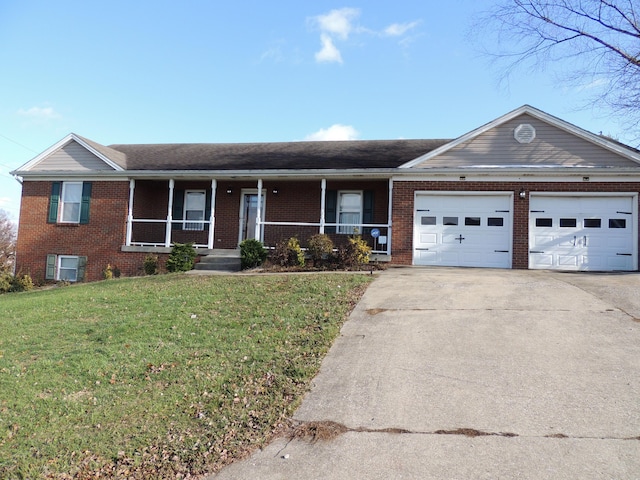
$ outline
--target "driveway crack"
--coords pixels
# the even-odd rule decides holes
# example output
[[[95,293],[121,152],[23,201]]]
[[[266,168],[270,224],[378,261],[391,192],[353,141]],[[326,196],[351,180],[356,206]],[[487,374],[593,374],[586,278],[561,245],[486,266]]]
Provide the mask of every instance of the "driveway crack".
[[[423,435],[457,435],[472,438],[489,436],[511,438],[517,437],[530,438],[564,439],[585,440],[607,440],[640,441],[640,435],[631,437],[566,435],[559,433],[544,435],[522,435],[512,432],[489,432],[467,427],[446,430],[442,429],[431,431],[417,431],[401,428],[392,427],[380,428],[358,427],[348,427],[340,423],[332,421],[311,421],[307,422],[299,422],[290,430],[287,445],[294,439],[298,439],[313,443],[332,440],[347,432],[364,433],[377,433]]]

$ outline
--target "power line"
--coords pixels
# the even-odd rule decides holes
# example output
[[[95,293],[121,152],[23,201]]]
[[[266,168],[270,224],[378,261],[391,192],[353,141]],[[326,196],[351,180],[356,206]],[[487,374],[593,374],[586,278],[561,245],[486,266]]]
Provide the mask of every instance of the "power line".
[[[12,139],[0,133],[0,137],[1,137],[25,149],[33,153],[40,153],[36,151]]]
[[[7,136],[0,133],[0,137],[1,137],[25,149],[36,154],[40,152],[38,152],[24,145],[19,142],[8,137]],[[13,167],[5,163],[0,162],[0,167],[4,167],[11,171],[13,170],[17,167]]]

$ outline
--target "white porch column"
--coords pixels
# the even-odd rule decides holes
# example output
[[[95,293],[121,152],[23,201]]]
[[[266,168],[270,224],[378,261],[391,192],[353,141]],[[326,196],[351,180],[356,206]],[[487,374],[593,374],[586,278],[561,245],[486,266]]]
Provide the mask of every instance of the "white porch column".
[[[393,179],[391,178],[389,179],[388,196],[388,218],[387,241],[387,250],[386,248],[387,255],[391,255],[391,248],[392,226],[392,215],[393,207],[392,209],[393,195]]]
[[[320,218],[320,228],[319,233],[324,235],[325,231],[325,214],[326,192],[326,180],[324,177],[321,181],[321,195]]]
[[[211,209],[209,222],[208,245],[208,249],[214,249],[214,241],[215,219],[215,206],[217,186],[217,182],[214,178],[211,182]]]
[[[132,236],[133,214],[133,208],[135,185],[135,179],[130,179],[129,188],[129,204],[127,220],[126,234],[126,238],[125,245],[127,246],[131,246]]]
[[[261,236],[261,226],[262,220],[261,216],[262,212],[262,190],[263,184],[262,179],[258,179],[258,183],[257,188],[258,188],[257,203],[256,222],[255,233],[254,238],[259,241]]]
[[[165,240],[165,247],[171,247],[172,218],[172,214],[174,195],[174,189],[175,183],[174,179],[169,179],[169,189],[168,210],[166,227]]]

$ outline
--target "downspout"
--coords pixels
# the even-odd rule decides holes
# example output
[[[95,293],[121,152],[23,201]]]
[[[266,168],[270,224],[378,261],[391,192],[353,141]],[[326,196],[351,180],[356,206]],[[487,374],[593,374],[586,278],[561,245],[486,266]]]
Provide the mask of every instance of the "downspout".
[[[165,240],[165,247],[169,248],[171,245],[172,217],[172,213],[174,196],[174,189],[175,183],[174,179],[169,179],[169,193],[168,210],[166,227]]]
[[[393,202],[393,179],[391,178],[389,179],[388,198],[388,217],[387,240],[387,255],[391,256],[391,249],[392,227],[392,214],[393,210],[392,206]]]
[[[133,214],[133,208],[135,185],[135,179],[130,179],[129,188],[129,206],[127,220],[126,240],[125,244],[127,247],[131,246],[132,236]]]
[[[324,235],[325,231],[325,213],[326,191],[326,180],[324,177],[321,181],[321,195],[320,218],[320,228],[319,233]]]
[[[212,179],[211,184],[211,209],[209,223],[208,248],[209,249],[214,249],[214,240],[215,218],[215,203],[216,199],[217,183],[216,179]]]
[[[257,205],[256,220],[256,224],[254,238],[259,241],[261,240],[261,234],[262,220],[261,216],[262,212],[262,190],[263,184],[262,179],[258,179],[258,186]]]

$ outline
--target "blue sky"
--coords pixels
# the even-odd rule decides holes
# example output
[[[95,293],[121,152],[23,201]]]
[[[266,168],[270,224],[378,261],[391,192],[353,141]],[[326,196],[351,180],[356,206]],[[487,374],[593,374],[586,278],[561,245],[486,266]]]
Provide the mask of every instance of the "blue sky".
[[[555,70],[516,71],[507,84],[500,82],[501,68],[491,64],[468,33],[478,14],[494,5],[492,0],[362,2],[278,0],[186,1],[64,1],[1,0],[0,9],[0,207],[18,219],[21,186],[8,174],[73,131],[100,143],[247,142],[336,139],[455,138],[526,103],[593,132],[602,132],[627,142],[623,128],[598,108],[582,109],[590,93],[587,85],[557,86]]]

